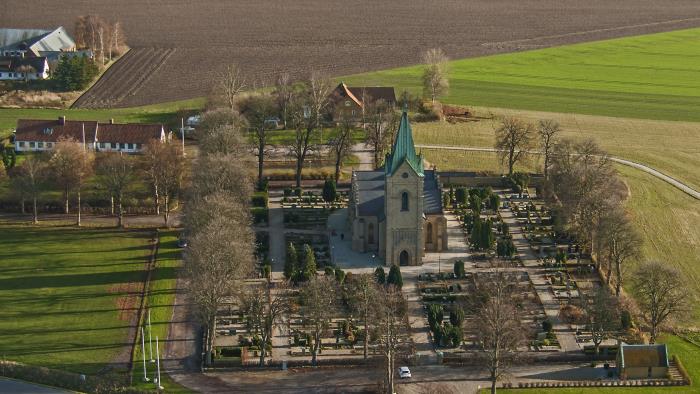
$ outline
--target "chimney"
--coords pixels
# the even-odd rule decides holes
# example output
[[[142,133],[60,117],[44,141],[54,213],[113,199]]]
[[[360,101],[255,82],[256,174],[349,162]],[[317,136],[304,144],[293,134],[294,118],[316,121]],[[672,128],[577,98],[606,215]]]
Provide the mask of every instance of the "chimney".
[[[114,119],[112,118],[109,119],[109,124],[114,124]]]
[[[66,120],[65,116],[60,116],[58,120],[59,120],[60,125],[65,125],[65,120]]]

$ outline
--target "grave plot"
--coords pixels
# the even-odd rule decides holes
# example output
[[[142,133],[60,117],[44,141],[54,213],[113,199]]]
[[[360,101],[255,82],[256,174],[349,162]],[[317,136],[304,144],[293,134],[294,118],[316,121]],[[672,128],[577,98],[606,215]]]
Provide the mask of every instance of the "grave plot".
[[[348,200],[348,195],[346,191],[338,192],[335,200],[331,201],[325,201],[322,194],[312,191],[301,192],[301,189],[294,189],[288,188],[284,190],[284,195],[281,202],[282,208],[341,208],[347,206]]]
[[[334,313],[328,328],[324,330],[321,339],[321,345],[318,356],[319,363],[328,360],[359,359],[364,358],[364,341],[368,339],[368,357],[381,356],[381,349],[377,340],[382,333],[370,322],[369,327],[369,338],[364,330],[365,323],[361,318],[354,316],[348,303],[346,294],[339,303],[333,307]],[[287,351],[288,359],[292,361],[309,362],[312,356],[313,327],[299,311],[298,299],[294,298],[297,305],[289,316],[286,327],[286,342],[289,347]],[[399,344],[405,348],[408,353],[412,352],[413,345],[409,332],[408,318],[404,322],[404,326],[398,338]]]
[[[493,272],[472,272],[459,276],[454,273],[436,274],[420,274],[418,287],[431,331],[431,336],[434,346],[441,348],[444,352],[457,353],[473,351],[478,348],[474,322],[477,307],[481,292],[481,285]],[[539,299],[527,273],[523,271],[512,271],[515,279],[513,284],[515,297],[513,301],[522,314],[523,325],[528,332],[528,336],[535,340],[542,323],[545,319],[545,314]],[[532,350],[537,350],[545,346],[559,348],[555,338],[531,345]]]
[[[272,343],[263,344],[260,339],[258,331],[249,324],[248,318],[240,308],[240,302],[234,298],[230,298],[222,308],[217,312],[216,323],[216,336],[214,340],[214,350],[212,356],[212,366],[217,368],[247,365],[257,365],[260,352],[264,350],[269,358],[272,353]],[[246,286],[265,286],[264,282],[247,281]]]
[[[317,267],[320,269],[327,266],[331,266],[331,252],[329,246],[328,236],[324,234],[288,233],[285,236],[285,245],[293,243],[297,251],[301,251],[304,249],[304,245],[308,244],[314,251]]]

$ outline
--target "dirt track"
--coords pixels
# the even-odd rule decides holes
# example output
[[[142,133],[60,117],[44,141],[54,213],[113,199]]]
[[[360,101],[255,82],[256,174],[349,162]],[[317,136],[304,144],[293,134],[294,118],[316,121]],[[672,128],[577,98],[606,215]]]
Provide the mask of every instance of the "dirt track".
[[[153,56],[152,61],[159,64],[140,68],[116,67],[105,75],[113,82],[96,85],[96,96],[86,101],[92,105],[129,106],[196,97],[207,93],[213,76],[228,63],[237,62],[261,80],[268,79],[280,69],[290,70],[297,78],[312,69],[325,70],[334,76],[417,63],[421,51],[431,47],[442,47],[451,57],[456,58],[522,50],[598,39],[700,26],[700,2],[693,0],[589,0],[443,0],[438,3],[425,0],[261,0],[255,1],[233,0],[125,0],[106,2],[76,0],[48,3],[37,0],[26,0],[0,12],[0,27],[43,27],[62,24],[70,28],[77,15],[92,13],[122,21],[130,45],[137,50],[144,48],[173,49],[167,57]],[[130,72],[145,73],[129,84]]]

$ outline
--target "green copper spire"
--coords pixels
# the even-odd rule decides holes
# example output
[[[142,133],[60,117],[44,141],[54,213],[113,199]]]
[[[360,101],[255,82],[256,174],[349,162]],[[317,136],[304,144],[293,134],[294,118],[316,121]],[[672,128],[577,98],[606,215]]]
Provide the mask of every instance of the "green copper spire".
[[[405,160],[420,176],[424,175],[423,161],[421,155],[417,155],[414,144],[411,127],[408,118],[407,111],[404,109],[397,134],[393,144],[391,153],[386,161],[386,173],[392,175],[398,168]]]

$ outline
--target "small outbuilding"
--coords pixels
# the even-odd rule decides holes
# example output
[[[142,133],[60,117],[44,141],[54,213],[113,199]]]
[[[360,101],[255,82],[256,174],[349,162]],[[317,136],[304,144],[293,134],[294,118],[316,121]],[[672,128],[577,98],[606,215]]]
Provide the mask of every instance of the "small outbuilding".
[[[619,376],[624,379],[664,379],[668,376],[669,370],[669,360],[667,347],[664,343],[657,345],[622,345],[617,357],[617,367]]]

